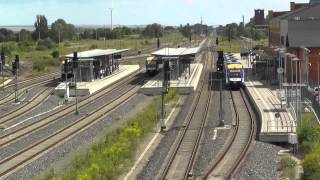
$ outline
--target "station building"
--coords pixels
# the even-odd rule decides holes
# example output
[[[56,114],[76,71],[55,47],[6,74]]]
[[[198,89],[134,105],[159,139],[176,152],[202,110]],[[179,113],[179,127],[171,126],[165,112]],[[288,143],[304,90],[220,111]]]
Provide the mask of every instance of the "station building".
[[[78,65],[77,72],[74,73],[77,78],[77,82],[91,82],[105,77],[111,75],[115,71],[119,69],[119,60],[122,56],[121,53],[128,51],[128,49],[119,50],[113,49],[104,50],[100,49],[96,49],[94,50],[85,51],[77,53],[78,61]],[[66,79],[66,77],[72,77],[73,72],[73,68],[72,61],[74,54],[70,54],[65,56],[65,60],[61,68],[62,74],[62,80]]]
[[[166,60],[170,61],[171,76],[170,79],[174,80],[178,80],[179,77],[181,77],[182,73],[186,71],[187,71],[190,76],[191,70],[191,63],[194,61],[195,57],[199,50],[199,48],[165,48],[160,50],[159,50],[152,53],[153,57],[154,55],[158,61],[162,64],[163,61]]]
[[[99,49],[80,52],[77,53],[78,61],[78,67],[73,70],[73,60],[74,54],[69,54],[65,56],[65,60],[61,67],[61,76],[63,82],[58,85],[55,89],[55,95],[66,98],[74,96],[86,96],[96,92],[118,81],[123,79],[136,72],[140,69],[139,65],[119,65],[119,61],[122,57],[122,53],[128,51],[128,49],[124,49],[120,50],[112,49],[103,50]],[[75,79],[76,83],[77,88],[75,88]]]
[[[156,61],[155,65],[162,66],[166,60],[169,64],[170,70],[170,79],[169,86],[177,89],[180,94],[188,94],[196,90],[203,68],[202,64],[198,62],[198,58],[197,54],[198,54],[200,50],[199,46],[195,48],[165,48],[151,53]],[[164,76],[163,71],[161,66],[159,69],[160,73],[156,75],[153,79],[149,80],[140,90],[141,93],[148,95],[157,95],[162,93],[163,87],[163,82]],[[148,65],[146,68],[148,69]]]
[[[296,62],[292,62],[292,58],[283,58],[283,62],[285,71],[284,73],[286,82],[293,82],[296,78],[303,82],[307,82],[311,83],[317,81],[318,75],[318,63],[320,48],[320,38],[319,34],[320,28],[320,0],[310,0],[310,3],[297,4],[293,3],[290,4],[291,11],[282,13],[279,16],[271,18],[269,22],[269,44],[270,48],[275,49],[279,48],[286,49],[286,52],[294,55],[301,60],[301,65],[298,67],[298,71],[292,68],[292,64],[296,64]],[[299,79],[298,74],[302,74],[301,80]],[[306,52],[306,48],[311,52]]]

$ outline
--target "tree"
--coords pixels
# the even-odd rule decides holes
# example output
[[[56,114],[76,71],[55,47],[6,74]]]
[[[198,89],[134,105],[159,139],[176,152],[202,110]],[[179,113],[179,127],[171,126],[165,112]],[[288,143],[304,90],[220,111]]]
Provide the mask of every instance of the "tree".
[[[145,28],[142,33],[143,36],[151,38],[156,37],[162,37],[163,35],[163,29],[161,25],[156,23],[150,25],[147,25]]]
[[[43,15],[37,15],[36,18],[36,22],[34,23],[35,29],[33,36],[34,39],[37,40],[43,39],[48,37],[48,31],[49,33],[48,27],[48,23],[46,17]]]
[[[189,24],[189,22],[187,25],[182,27],[182,24],[180,27],[180,31],[184,37],[190,38],[191,36],[191,32],[192,34],[191,28]]]
[[[71,40],[73,37],[75,33],[75,29],[74,25],[70,24],[67,24],[63,19],[59,19],[52,23],[51,28],[50,35],[51,39],[52,39],[56,42],[63,42],[65,40]]]
[[[18,40],[23,42],[27,42],[32,40],[32,33],[30,31],[23,29],[19,32],[18,36]]]
[[[16,37],[13,31],[3,28],[1,28],[0,31],[0,42],[15,41],[16,39]]]

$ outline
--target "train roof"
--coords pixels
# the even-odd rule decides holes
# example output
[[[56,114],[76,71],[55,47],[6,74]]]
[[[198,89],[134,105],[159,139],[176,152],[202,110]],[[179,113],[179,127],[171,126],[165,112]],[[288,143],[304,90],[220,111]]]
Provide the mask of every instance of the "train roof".
[[[160,50],[154,52],[151,54],[155,56],[170,57],[176,57],[190,55],[194,55],[198,53],[200,49],[199,47],[194,47],[196,48],[164,48]]]
[[[232,63],[227,65],[227,69],[242,69],[243,67],[244,66],[240,63]]]
[[[155,57],[153,56],[149,56],[148,58],[147,56],[147,61],[151,61],[155,59]]]

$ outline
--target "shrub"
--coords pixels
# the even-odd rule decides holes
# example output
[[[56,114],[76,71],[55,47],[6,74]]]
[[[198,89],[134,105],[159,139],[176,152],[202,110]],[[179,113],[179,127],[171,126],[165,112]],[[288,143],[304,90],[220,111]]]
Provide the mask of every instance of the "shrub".
[[[42,72],[46,70],[46,68],[51,66],[52,67],[56,67],[60,65],[60,64],[59,60],[53,59],[50,57],[44,56],[42,60],[37,60],[33,62],[33,70],[34,70],[38,72]]]
[[[37,51],[43,51],[47,50],[47,47],[43,45],[39,45],[39,43],[36,48]]]
[[[45,64],[37,60],[37,62],[36,60],[33,64],[33,70],[37,71],[38,72],[43,72],[45,69]]]
[[[305,179],[312,180],[316,180],[320,179],[320,155],[318,151],[318,153],[316,152],[310,154],[306,156],[303,162],[303,167],[304,171],[303,178]]]
[[[55,58],[59,58],[60,54],[58,50],[54,50],[51,54],[52,57]]]
[[[290,156],[286,155],[287,156],[282,157],[280,163],[282,169],[287,168],[294,168],[296,165],[297,164],[296,161],[293,160]]]
[[[32,51],[33,49],[34,43],[30,41],[21,41],[23,42],[19,42],[18,45],[20,50],[26,52]]]
[[[71,47],[71,46],[70,42],[66,42],[65,44],[64,42],[64,47]]]
[[[98,47],[98,45],[94,44],[90,46],[90,50],[95,49],[99,48]]]
[[[56,43],[49,38],[45,38],[47,39],[41,40],[39,41],[36,49],[38,50],[42,50],[51,49],[57,47]]]

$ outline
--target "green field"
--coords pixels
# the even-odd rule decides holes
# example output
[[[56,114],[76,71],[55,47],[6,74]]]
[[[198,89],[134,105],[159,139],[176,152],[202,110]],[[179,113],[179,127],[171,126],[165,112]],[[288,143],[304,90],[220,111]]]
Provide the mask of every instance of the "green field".
[[[240,40],[236,39],[232,39],[230,43],[226,37],[221,37],[223,38],[219,38],[219,50],[221,50],[225,52],[238,53],[240,53],[241,49],[241,45]],[[265,47],[268,46],[268,39],[262,39],[258,41],[254,41],[253,46],[260,45]]]
[[[111,40],[85,40],[71,41],[65,42],[58,44],[54,44],[49,48],[43,48],[39,49],[36,42],[30,42],[20,43],[14,42],[0,43],[0,47],[5,47],[9,52],[9,64],[13,61],[16,54],[19,54],[21,63],[23,68],[23,72],[24,76],[30,76],[41,75],[41,74],[59,71],[61,58],[53,58],[51,54],[55,51],[59,52],[60,57],[62,57],[75,51],[83,51],[93,49],[127,49],[136,50],[147,47],[156,47],[157,38],[143,38],[136,35],[132,35],[121,39]],[[171,47],[175,47],[182,42],[183,38],[182,34],[177,32],[172,32],[174,33],[165,34],[160,40],[162,44],[170,44]]]

